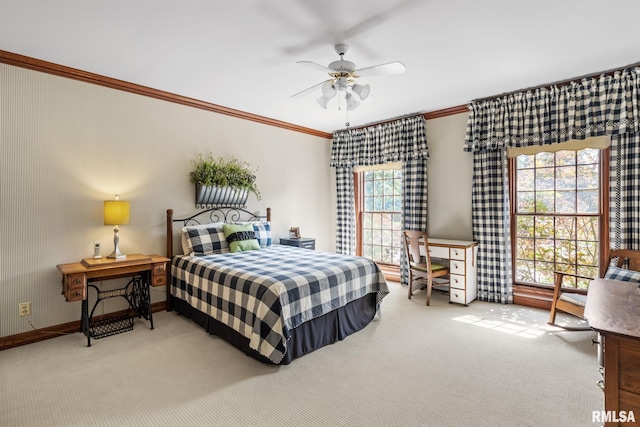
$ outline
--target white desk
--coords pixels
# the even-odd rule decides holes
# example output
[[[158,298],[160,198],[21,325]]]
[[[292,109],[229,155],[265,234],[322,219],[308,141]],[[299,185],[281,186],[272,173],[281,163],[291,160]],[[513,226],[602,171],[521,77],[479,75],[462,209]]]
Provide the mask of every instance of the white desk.
[[[467,305],[477,297],[476,273],[477,269],[476,261],[477,243],[478,242],[432,238],[430,236],[428,240],[431,259],[436,258],[448,260],[450,275],[450,290],[449,295],[450,299],[450,303],[457,303]]]

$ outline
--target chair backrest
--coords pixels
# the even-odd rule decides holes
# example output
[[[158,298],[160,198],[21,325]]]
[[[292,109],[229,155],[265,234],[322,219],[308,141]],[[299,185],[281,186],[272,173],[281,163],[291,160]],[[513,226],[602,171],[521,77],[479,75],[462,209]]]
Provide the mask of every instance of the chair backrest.
[[[619,249],[615,250],[611,250],[609,258],[609,266],[611,263],[614,259],[618,259],[615,264],[617,267],[635,271],[640,271],[640,251],[624,249]],[[605,272],[602,272],[603,277]]]
[[[416,266],[423,268],[430,272],[431,266],[428,244],[428,237],[426,232],[423,231],[403,230],[403,236],[405,251],[405,255],[409,267]],[[424,256],[420,250],[422,246],[424,249]]]

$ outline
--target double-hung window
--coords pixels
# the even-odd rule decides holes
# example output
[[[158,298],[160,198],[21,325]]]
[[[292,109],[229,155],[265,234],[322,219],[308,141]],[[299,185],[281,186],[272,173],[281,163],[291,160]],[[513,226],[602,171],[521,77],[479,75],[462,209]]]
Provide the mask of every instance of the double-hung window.
[[[355,173],[356,191],[357,245],[357,253],[378,263],[390,265],[399,265],[402,254],[402,197],[403,185],[401,164],[395,164],[363,169]]]
[[[603,171],[604,151],[594,148],[584,148],[577,150],[564,150],[553,152],[539,152],[535,154],[521,154],[511,160],[511,199],[514,282],[518,284],[546,285],[551,286],[554,282],[554,270],[591,278],[598,276],[601,255],[605,248],[604,243],[608,238],[603,214],[606,210],[606,199],[603,195],[603,185],[607,185]],[[584,288],[588,287],[588,280],[567,278],[562,286]]]

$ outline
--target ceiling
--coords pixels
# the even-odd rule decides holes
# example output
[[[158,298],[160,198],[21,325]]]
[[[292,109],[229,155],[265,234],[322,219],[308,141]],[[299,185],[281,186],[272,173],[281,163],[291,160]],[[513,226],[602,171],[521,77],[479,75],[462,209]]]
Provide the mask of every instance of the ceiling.
[[[640,62],[640,32],[637,25],[640,3],[636,0],[483,0],[254,0],[232,1],[204,0],[122,0],[98,1],[76,0],[0,0],[0,50],[11,52],[204,101],[304,127],[327,132],[345,128],[346,122],[358,126],[418,112],[429,112],[465,104],[471,100],[611,70]],[[322,91],[294,100],[290,96],[329,78],[325,73],[295,63],[303,59],[325,65],[339,58],[332,47],[339,42],[351,46],[345,57],[361,68],[398,60],[406,65],[405,74],[360,78],[360,83],[370,83],[373,99],[365,101],[355,110],[338,109],[335,99],[324,111],[314,100]]]

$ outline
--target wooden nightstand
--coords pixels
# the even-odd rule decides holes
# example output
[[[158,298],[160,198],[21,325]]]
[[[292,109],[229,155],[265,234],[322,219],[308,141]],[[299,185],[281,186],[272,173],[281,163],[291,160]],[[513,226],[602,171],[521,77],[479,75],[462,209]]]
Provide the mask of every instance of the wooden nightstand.
[[[308,249],[315,250],[315,238],[310,238],[303,237],[299,238],[280,238],[280,245],[286,245],[299,247]]]
[[[153,322],[149,291],[149,287],[167,285],[167,264],[170,260],[164,257],[156,255],[133,254],[119,260],[104,258],[97,259],[87,258],[78,263],[62,264],[56,266],[62,275],[62,293],[68,302],[82,301],[81,330],[87,337],[87,346],[91,346],[91,336],[96,339],[127,331],[132,330],[135,317],[144,318],[150,322],[150,328],[153,329]],[[93,313],[100,302],[107,298],[123,297],[130,305],[124,314],[99,320],[93,321]],[[106,291],[102,291],[90,282],[118,279],[119,278],[130,278],[128,284],[123,288]],[[96,300],[90,313],[88,303],[88,287],[94,288],[97,295]]]

